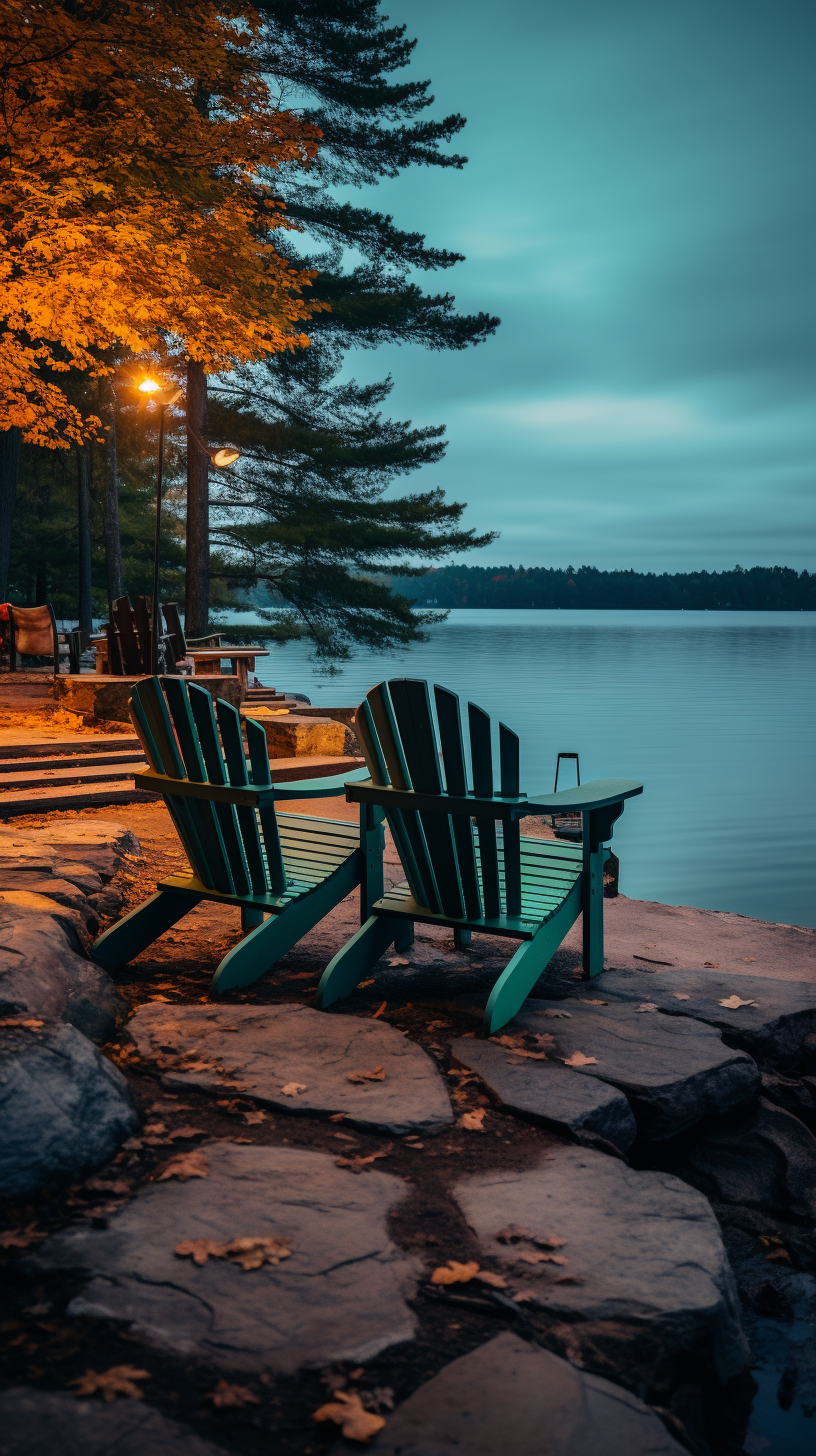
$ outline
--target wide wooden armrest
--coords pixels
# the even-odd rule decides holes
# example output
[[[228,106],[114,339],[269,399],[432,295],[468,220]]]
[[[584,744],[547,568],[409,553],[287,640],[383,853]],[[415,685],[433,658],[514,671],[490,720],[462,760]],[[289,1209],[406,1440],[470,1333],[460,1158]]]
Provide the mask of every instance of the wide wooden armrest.
[[[370,778],[353,780],[347,780],[346,797],[349,802],[371,802],[384,809],[405,810],[511,820],[531,814],[564,811],[588,811],[619,803],[624,799],[642,793],[643,785],[635,781],[623,780],[594,781],[580,788],[539,795],[532,799],[525,795],[482,797],[472,793],[464,795],[434,794],[374,784]]]
[[[596,780],[572,789],[528,795],[528,813],[586,812],[620,802],[643,792],[643,784],[637,781],[623,780]]]
[[[368,779],[370,773],[366,767],[346,773],[327,777],[273,784],[266,792],[272,792],[276,799],[302,799],[338,796],[346,792],[346,786]]]

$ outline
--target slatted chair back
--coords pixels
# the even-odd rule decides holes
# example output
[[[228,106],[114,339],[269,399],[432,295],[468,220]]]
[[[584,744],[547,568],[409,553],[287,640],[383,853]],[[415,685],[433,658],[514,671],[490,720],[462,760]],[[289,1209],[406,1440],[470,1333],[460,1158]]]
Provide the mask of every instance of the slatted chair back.
[[[165,630],[164,640],[169,666],[171,661],[173,666],[187,655],[187,645],[177,605],[172,603],[162,605],[162,614],[164,618]]]
[[[207,690],[176,676],[160,678],[154,677],[135,685],[130,704],[131,717],[151,768],[169,779],[230,786],[264,788],[272,783],[264,728],[249,720],[246,725],[250,758],[248,766],[243,746],[238,710],[220,699],[215,706]],[[195,875],[206,889],[233,895],[284,893],[286,878],[274,805],[261,810],[173,794],[171,782],[164,798]]]
[[[480,813],[474,823],[468,814],[443,812],[445,795],[460,797],[472,789],[481,799],[493,797],[495,790],[490,717],[472,702],[467,704],[470,769],[470,786],[458,696],[435,685],[436,730],[427,682],[395,678],[372,689],[356,714],[356,729],[373,783],[440,797],[440,812],[386,809],[386,815],[415,901],[433,913],[459,920],[521,915],[521,864],[519,822],[503,819],[497,834],[497,819]],[[499,791],[502,796],[519,795],[519,739],[501,722],[499,726]]]

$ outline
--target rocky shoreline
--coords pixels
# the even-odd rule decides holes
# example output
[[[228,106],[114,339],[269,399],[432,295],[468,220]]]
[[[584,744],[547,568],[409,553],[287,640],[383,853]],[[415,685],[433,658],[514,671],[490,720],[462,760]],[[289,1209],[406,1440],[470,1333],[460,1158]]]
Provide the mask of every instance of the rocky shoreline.
[[[704,1456],[786,1450],[751,1420],[757,1373],[775,1372],[778,1418],[809,1423],[816,1414],[816,1358],[810,1338],[816,1306],[816,932],[622,898],[606,901],[608,968],[590,984],[576,974],[576,948],[568,940],[514,1023],[487,1043],[476,1035],[486,992],[512,948],[476,934],[466,951],[426,926],[407,955],[391,955],[337,1012],[319,1013],[310,1005],[321,969],[355,926],[356,900],[345,901],[257,985],[212,1004],[207,991],[214,964],[240,932],[234,911],[203,905],[112,980],[87,957],[89,939],[121,909],[137,904],[182,854],[162,804],[127,807],[127,825],[92,814],[54,816],[0,830],[0,1176],[6,1304],[0,1413],[10,1453],[71,1450],[199,1453],[353,1449],[363,1435],[375,1452],[492,1452],[509,1433],[518,1452],[697,1452]],[[131,1397],[104,1402],[81,1382],[128,1366]]]

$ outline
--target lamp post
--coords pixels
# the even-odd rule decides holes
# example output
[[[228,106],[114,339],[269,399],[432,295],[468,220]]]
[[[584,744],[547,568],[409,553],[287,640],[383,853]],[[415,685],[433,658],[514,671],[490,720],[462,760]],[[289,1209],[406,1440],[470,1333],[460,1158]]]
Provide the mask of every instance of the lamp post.
[[[173,383],[164,385],[151,377],[145,377],[138,386],[140,392],[148,397],[160,408],[159,425],[153,575],[152,600],[151,649],[151,670],[154,675],[159,673],[159,645],[160,627],[159,583],[160,537],[164,455],[165,420],[166,410],[179,401],[182,394],[181,387]],[[240,451],[232,447],[208,448],[191,429],[195,442],[209,458],[213,466],[220,469],[227,468],[235,463],[240,457]]]

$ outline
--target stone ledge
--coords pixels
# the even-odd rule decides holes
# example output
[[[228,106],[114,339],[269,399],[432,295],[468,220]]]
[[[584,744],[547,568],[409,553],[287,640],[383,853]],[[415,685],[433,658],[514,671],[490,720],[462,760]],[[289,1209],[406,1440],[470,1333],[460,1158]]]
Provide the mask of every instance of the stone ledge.
[[[143,675],[129,677],[97,674],[82,674],[55,677],[53,694],[55,701],[62,707],[77,714],[90,715],[98,719],[131,723],[128,705],[134,686],[146,680]],[[203,687],[215,698],[222,698],[236,708],[241,707],[241,686],[237,675],[209,676],[189,679],[197,685]]]

